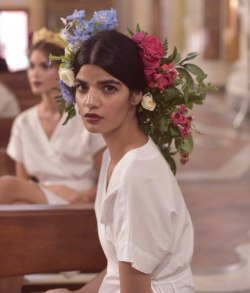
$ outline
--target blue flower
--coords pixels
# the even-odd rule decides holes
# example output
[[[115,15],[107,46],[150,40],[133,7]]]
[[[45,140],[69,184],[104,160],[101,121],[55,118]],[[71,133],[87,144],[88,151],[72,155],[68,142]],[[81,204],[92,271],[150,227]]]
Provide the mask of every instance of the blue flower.
[[[64,101],[66,101],[67,105],[70,106],[68,105],[73,105],[75,103],[75,99],[74,94],[72,91],[72,88],[69,87],[61,80],[58,81],[58,86],[61,92],[61,95]]]
[[[73,14],[66,17],[66,20],[71,21],[75,19],[81,19],[85,17],[85,11],[83,10],[79,10],[81,11],[74,10],[74,13]]]
[[[114,28],[117,24],[116,11],[113,9],[109,10],[103,10],[94,12],[93,19],[93,20],[97,26],[97,29],[100,30],[110,30]]]

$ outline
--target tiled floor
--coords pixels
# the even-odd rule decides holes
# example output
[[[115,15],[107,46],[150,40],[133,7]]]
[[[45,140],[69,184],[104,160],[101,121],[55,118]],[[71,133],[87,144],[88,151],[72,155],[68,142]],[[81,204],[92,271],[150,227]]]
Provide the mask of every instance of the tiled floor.
[[[192,267],[194,274],[194,279],[197,292],[250,292],[250,163],[250,118],[245,119],[240,130],[233,129],[232,123],[235,115],[234,111],[228,109],[226,98],[221,92],[208,96],[204,106],[194,109],[195,119],[198,123],[197,125],[204,135],[194,135],[195,147],[190,162],[184,166],[180,166],[177,176],[193,220],[195,231],[195,247]]]

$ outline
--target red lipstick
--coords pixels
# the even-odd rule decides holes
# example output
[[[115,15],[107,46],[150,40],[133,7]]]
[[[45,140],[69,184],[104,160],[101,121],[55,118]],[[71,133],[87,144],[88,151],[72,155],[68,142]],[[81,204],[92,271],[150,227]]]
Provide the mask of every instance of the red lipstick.
[[[103,117],[98,115],[94,113],[86,113],[88,114],[84,114],[86,115],[84,116],[87,122],[92,123],[96,123],[100,121],[102,118],[103,120]]]

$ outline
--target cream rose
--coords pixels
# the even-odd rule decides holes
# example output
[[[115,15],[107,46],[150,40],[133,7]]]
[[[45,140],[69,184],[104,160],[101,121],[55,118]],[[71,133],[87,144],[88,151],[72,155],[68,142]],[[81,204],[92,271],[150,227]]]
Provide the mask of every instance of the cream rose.
[[[150,111],[154,111],[155,107],[156,107],[156,103],[154,102],[153,97],[151,93],[147,93],[143,95],[141,103],[142,107]]]
[[[59,76],[60,80],[62,80],[67,86],[72,87],[74,86],[75,80],[74,72],[70,69],[66,68],[60,68],[59,71]]]

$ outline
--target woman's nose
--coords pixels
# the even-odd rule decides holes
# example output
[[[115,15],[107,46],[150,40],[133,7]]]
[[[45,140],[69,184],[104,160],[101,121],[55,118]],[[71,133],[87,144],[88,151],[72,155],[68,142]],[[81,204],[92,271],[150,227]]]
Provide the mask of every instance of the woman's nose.
[[[98,101],[97,94],[94,89],[91,88],[86,95],[84,101],[85,106],[89,108],[92,108],[98,106]]]

